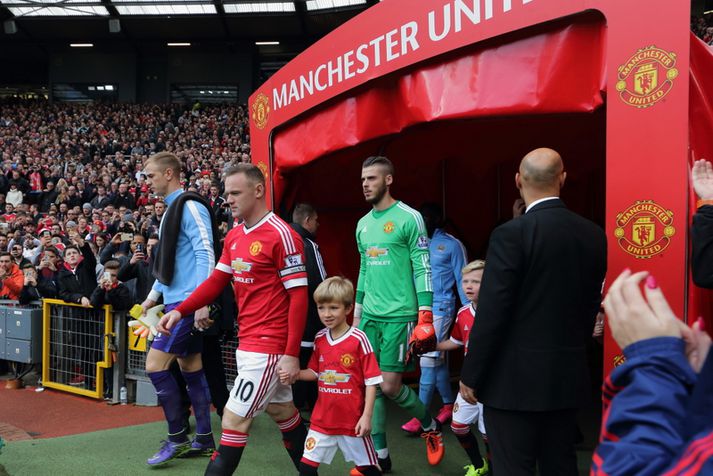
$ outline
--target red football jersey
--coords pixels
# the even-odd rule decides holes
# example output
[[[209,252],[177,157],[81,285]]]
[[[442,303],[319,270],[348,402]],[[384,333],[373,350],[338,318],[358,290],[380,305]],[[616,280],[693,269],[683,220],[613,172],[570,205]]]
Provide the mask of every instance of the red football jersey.
[[[311,428],[325,434],[355,436],[355,428],[364,410],[365,400],[365,386],[376,385],[384,381],[370,343],[364,332],[352,326],[344,335],[333,341],[328,328],[317,333],[314,342],[314,350],[307,367],[318,375],[318,397],[311,418]]]
[[[468,351],[468,346],[469,336],[474,323],[475,311],[475,306],[471,303],[461,308],[458,312],[453,328],[452,328],[450,340],[456,344],[464,346],[464,356]]]
[[[239,349],[246,351],[275,354],[283,354],[287,343],[289,300],[287,289],[300,286],[307,286],[307,277],[304,259],[302,239],[290,226],[271,212],[251,228],[246,228],[243,223],[230,231],[226,237],[221,257],[215,269],[233,275],[233,287],[238,310],[238,325]]]

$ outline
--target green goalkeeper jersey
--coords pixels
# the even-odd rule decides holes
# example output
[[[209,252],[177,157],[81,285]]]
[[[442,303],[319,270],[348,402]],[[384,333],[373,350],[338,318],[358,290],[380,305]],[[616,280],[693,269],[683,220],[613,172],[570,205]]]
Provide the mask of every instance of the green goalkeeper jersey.
[[[373,210],[359,220],[356,231],[356,239],[360,257],[360,268],[355,302],[362,305],[362,317],[379,321],[396,322],[407,322],[416,320],[419,306],[432,306],[432,289],[429,253],[429,240],[421,213],[398,201],[384,211]]]

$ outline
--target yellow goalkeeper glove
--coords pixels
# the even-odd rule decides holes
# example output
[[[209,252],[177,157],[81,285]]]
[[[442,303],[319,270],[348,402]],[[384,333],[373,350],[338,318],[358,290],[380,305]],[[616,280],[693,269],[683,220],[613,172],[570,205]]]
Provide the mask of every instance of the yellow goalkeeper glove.
[[[155,338],[158,333],[156,327],[163,314],[164,305],[158,305],[148,309],[144,315],[142,305],[135,304],[129,312],[129,315],[135,319],[128,322],[128,326],[134,328],[133,334],[140,337],[145,338],[150,342]]]

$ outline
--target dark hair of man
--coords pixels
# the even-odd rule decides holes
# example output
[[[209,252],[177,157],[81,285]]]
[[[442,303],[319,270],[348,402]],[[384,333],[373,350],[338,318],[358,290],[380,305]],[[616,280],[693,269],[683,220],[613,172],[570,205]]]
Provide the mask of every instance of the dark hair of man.
[[[177,178],[180,174],[182,166],[181,160],[176,157],[173,153],[167,152],[160,152],[149,157],[145,162],[144,166],[151,162],[155,162],[161,171],[165,171],[167,169],[173,169],[175,175]]]
[[[119,261],[115,260],[110,260],[105,263],[104,268],[108,270],[117,270],[121,267]]]
[[[0,251],[0,257],[7,256],[11,258],[12,260],[12,256],[10,252],[6,251]]]
[[[259,168],[252,164],[246,163],[240,163],[235,165],[228,168],[225,173],[226,178],[236,174],[242,173],[247,177],[249,181],[255,185],[260,184],[265,184],[265,178],[262,172]]]
[[[371,166],[378,165],[384,167],[386,174],[394,176],[394,167],[391,161],[387,158],[383,156],[370,156],[362,163],[362,168],[366,168]]]
[[[420,209],[421,215],[428,215],[433,218],[435,223],[437,227],[441,227],[443,220],[443,213],[442,208],[439,204],[432,202],[424,203]]]
[[[295,207],[292,216],[292,221],[295,223],[302,224],[306,219],[315,215],[316,211],[312,205],[305,203],[298,203]]]
[[[69,245],[65,247],[64,253],[66,256],[67,251],[71,249],[72,249],[76,250],[80,255],[81,253],[81,251],[78,246],[74,245]]]
[[[152,239],[160,240],[159,239],[159,235],[157,233],[153,233],[149,236],[149,240]]]

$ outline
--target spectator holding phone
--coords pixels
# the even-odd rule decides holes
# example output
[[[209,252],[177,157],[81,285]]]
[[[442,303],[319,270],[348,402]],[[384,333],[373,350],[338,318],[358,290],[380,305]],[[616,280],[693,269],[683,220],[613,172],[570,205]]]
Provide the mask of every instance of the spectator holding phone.
[[[104,264],[108,261],[114,259],[118,259],[122,265],[123,263],[122,257],[126,257],[130,252],[131,248],[130,244],[134,237],[134,234],[126,231],[120,231],[115,234],[102,250],[99,258],[100,263]]]
[[[10,252],[12,259],[13,263],[17,265],[21,270],[25,264],[31,264],[30,260],[29,260],[23,256],[23,241],[26,247],[33,243],[34,239],[30,236],[26,235],[24,240],[15,240],[11,245]]]
[[[31,263],[27,262],[21,269],[24,276],[24,283],[19,298],[19,302],[22,306],[33,301],[41,300],[43,296],[41,294],[38,288],[38,277],[36,269]]]
[[[120,267],[118,276],[119,280],[126,283],[135,278],[134,294],[132,302],[143,302],[148,295],[154,282],[154,278],[151,271],[152,264],[151,253],[152,249],[158,242],[158,235],[152,235],[146,244],[142,243],[143,239],[143,235],[135,235],[132,244],[132,253],[130,259],[125,261]]]
[[[58,265],[60,261],[59,252],[53,247],[47,246],[40,256],[37,269],[30,265],[26,265],[22,268],[25,280],[20,297],[20,304],[24,304],[44,298],[57,298],[58,294]]]
[[[115,260],[111,260],[104,264],[104,272],[90,298],[91,304],[93,307],[97,308],[107,304],[111,305],[115,311],[127,310],[131,302],[129,290],[118,278],[119,266],[119,262]]]
[[[33,265],[37,266],[43,255],[43,252],[48,248],[52,246],[52,233],[48,228],[43,228],[38,232],[39,238],[37,241],[38,246],[34,247],[31,254],[29,254],[28,259],[31,261]]]
[[[92,251],[89,245],[75,230],[69,233],[71,244],[65,248],[64,255],[64,262],[60,270],[58,278],[59,290],[59,297],[67,302],[81,304],[82,306],[89,307],[91,303],[89,298],[97,284],[95,272],[96,264],[96,260]]]

